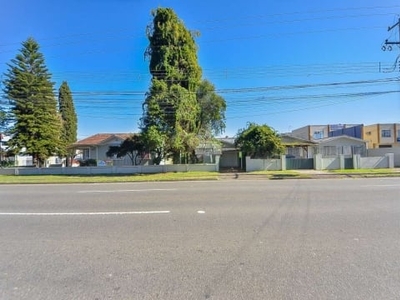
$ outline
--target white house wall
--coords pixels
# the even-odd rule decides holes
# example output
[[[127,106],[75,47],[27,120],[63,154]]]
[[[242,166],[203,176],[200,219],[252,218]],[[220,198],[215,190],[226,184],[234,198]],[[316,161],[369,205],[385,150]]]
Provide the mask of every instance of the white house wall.
[[[109,145],[101,145],[97,147],[91,147],[90,150],[90,159],[100,160],[104,160],[105,161],[108,159],[106,154],[109,149]]]
[[[33,160],[32,156],[27,156],[17,155],[15,158],[15,165],[18,166],[32,166],[33,164]]]
[[[325,141],[321,141],[318,145],[318,152],[326,156],[335,156],[343,153],[347,157],[351,156],[354,154],[360,154],[365,155],[366,147],[366,142],[361,140],[359,141],[348,138],[342,137],[344,138],[336,138],[331,140],[329,139]],[[333,154],[325,154],[326,147],[331,147],[335,149]],[[354,148],[359,148],[356,153],[353,152],[357,149]]]

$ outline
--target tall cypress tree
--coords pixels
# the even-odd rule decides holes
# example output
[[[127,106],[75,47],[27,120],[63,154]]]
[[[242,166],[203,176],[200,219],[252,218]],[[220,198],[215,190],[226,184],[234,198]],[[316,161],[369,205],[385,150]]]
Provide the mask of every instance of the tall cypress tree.
[[[61,141],[62,149],[60,149],[60,156],[67,156],[67,165],[69,165],[68,158],[74,154],[69,152],[67,148],[77,140],[77,116],[75,110],[74,104],[70,89],[67,82],[64,81],[59,88],[58,101],[59,112],[60,112],[62,122],[61,135]]]
[[[60,139],[61,121],[57,109],[57,102],[55,97],[51,80],[51,76],[45,64],[44,56],[39,50],[39,44],[32,38],[28,38],[22,45],[20,52],[8,65],[8,69],[5,75],[4,88],[5,95],[11,103],[11,113],[13,117],[13,124],[10,131],[11,137],[8,143],[9,148],[16,153],[23,151],[27,155],[32,155],[34,163],[41,167],[49,156],[59,153],[60,147]]]
[[[188,30],[172,9],[168,8],[157,8],[153,13],[154,20],[148,28],[149,45],[146,54],[150,61],[149,67],[152,78],[151,86],[143,105],[144,113],[141,126],[142,132],[149,144],[158,144],[157,149],[152,149],[159,153],[170,154],[178,161],[180,155],[191,154],[198,144],[198,124],[197,120],[200,110],[195,93],[201,81],[202,71],[197,60],[197,47],[195,43],[193,33]]]

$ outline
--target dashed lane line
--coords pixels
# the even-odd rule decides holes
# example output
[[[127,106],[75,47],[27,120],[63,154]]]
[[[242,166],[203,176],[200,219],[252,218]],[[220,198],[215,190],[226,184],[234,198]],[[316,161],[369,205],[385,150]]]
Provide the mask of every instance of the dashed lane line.
[[[47,212],[49,213],[39,212],[36,213],[32,212],[0,212],[0,216],[86,216],[107,215],[129,215],[152,214],[168,214],[171,212],[169,211],[129,211],[121,212],[115,211],[117,212]]]
[[[132,192],[140,192],[159,191],[175,191],[178,189],[126,189],[122,190],[93,190],[77,191],[77,193],[115,193]]]

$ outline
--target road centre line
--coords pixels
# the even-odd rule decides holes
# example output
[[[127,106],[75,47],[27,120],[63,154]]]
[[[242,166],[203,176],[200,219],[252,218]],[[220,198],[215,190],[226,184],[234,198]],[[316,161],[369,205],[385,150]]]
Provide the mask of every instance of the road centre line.
[[[175,191],[178,189],[128,189],[130,190],[127,189],[123,190],[101,190],[77,191],[77,193],[113,193],[130,192],[139,192],[158,191]]]
[[[58,212],[42,213],[28,213],[30,212],[25,213],[19,212],[15,213],[9,212],[10,213],[4,212],[0,212],[0,216],[81,216],[90,215],[88,216],[95,215],[126,215],[147,214],[168,214],[171,212],[169,211],[128,211],[124,212],[64,212],[56,213]]]

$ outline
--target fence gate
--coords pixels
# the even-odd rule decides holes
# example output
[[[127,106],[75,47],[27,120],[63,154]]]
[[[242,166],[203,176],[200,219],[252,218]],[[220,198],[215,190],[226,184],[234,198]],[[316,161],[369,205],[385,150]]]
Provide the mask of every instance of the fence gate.
[[[286,161],[286,168],[287,170],[306,169],[314,169],[313,158],[303,159],[291,158],[287,158]]]
[[[344,168],[347,169],[351,169],[355,168],[353,166],[353,158],[345,158],[344,161]]]

